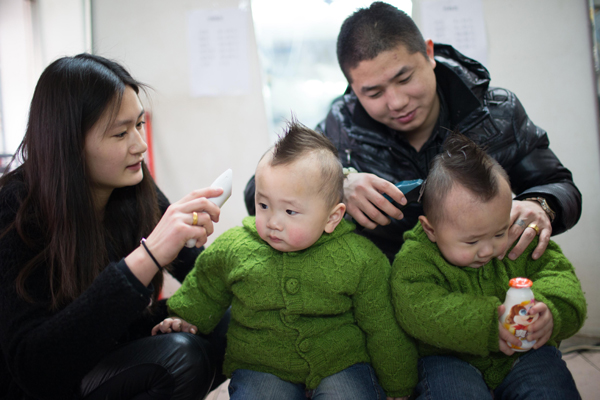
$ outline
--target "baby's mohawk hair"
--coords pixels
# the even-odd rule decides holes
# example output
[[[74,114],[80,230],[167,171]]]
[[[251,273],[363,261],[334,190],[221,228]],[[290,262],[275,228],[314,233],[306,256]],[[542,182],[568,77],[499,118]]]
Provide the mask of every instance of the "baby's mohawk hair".
[[[284,134],[280,136],[273,148],[273,156],[271,162],[271,166],[290,164],[307,155],[314,154],[320,164],[321,178],[321,192],[325,194],[329,204],[333,205],[343,201],[343,180],[344,178],[342,166],[337,157],[337,149],[327,137],[305,126],[293,118],[287,124]]]
[[[294,161],[301,156],[311,152],[316,152],[331,153],[337,161],[337,150],[330,140],[322,134],[318,133],[302,124],[293,118],[287,124],[283,134],[278,139],[274,147],[272,165],[286,164]]]
[[[422,202],[425,215],[431,220],[441,220],[443,212],[441,205],[452,188],[456,184],[460,185],[468,190],[483,202],[487,202],[496,196],[499,192],[499,178],[503,178],[510,184],[507,174],[497,161],[490,156],[481,148],[471,140],[462,134],[456,132],[449,135],[445,142],[441,153],[436,156],[432,162],[428,176],[423,188]]]

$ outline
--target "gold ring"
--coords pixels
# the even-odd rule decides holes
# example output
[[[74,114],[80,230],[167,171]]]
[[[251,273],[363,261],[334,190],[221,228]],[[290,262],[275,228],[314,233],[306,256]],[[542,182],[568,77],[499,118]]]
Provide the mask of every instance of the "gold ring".
[[[198,216],[197,212],[194,211],[192,214],[193,216],[192,226],[198,225],[197,224],[198,220]]]
[[[536,235],[539,235],[539,227],[534,223],[532,223],[528,225],[528,228],[532,228],[536,233]]]

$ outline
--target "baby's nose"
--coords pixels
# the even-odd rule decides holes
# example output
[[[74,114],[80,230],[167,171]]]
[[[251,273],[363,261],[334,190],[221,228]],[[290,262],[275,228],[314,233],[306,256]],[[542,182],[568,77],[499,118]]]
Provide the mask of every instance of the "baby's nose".
[[[493,246],[489,245],[484,245],[479,249],[478,254],[480,258],[485,258],[489,257],[493,255],[494,250]]]
[[[270,217],[267,222],[267,226],[269,229],[276,230],[281,230],[281,225],[279,221],[276,217]]]

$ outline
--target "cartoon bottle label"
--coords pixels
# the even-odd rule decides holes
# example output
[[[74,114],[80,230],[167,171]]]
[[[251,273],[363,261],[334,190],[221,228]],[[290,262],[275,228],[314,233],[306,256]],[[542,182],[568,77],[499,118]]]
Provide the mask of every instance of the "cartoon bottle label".
[[[507,330],[520,339],[522,344],[520,347],[507,343],[510,348],[522,352],[527,351],[532,348],[536,341],[527,341],[526,337],[528,333],[527,328],[538,319],[539,314],[528,315],[528,312],[535,303],[533,292],[531,291],[532,281],[526,278],[512,278],[509,283],[510,287],[507,293],[504,305],[505,309],[504,314],[500,317],[500,321]]]

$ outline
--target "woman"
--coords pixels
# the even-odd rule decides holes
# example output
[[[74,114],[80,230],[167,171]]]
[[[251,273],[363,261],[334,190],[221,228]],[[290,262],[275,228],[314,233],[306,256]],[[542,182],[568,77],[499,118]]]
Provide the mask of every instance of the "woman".
[[[156,301],[162,285],[162,267],[166,267],[180,280],[187,274],[200,250],[183,248],[188,239],[195,238],[197,248],[205,243],[219,217],[220,209],[206,199],[222,194],[222,189],[208,188],[194,191],[172,206],[155,185],[144,163],[144,110],[138,97],[141,85],[119,64],[98,56],[82,54],[57,60],[42,73],[33,95],[27,131],[17,153],[24,164],[0,178],[0,398],[47,398],[174,399],[203,398],[209,390],[224,351],[224,332],[227,321],[214,337],[206,337],[184,334],[149,337],[152,326],[166,316],[165,303]]]

